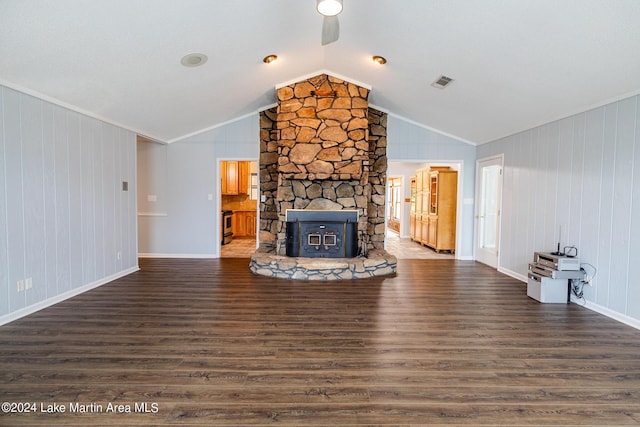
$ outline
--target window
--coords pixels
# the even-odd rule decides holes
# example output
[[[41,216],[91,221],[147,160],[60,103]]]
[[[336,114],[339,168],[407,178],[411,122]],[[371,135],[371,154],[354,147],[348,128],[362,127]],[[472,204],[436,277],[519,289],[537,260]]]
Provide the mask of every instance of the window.
[[[387,205],[388,212],[387,223],[389,228],[399,233],[401,217],[402,190],[401,185],[402,181],[400,177],[389,178],[388,182]]]
[[[389,218],[399,221],[401,214],[401,203],[402,199],[401,190],[401,178],[389,178]]]

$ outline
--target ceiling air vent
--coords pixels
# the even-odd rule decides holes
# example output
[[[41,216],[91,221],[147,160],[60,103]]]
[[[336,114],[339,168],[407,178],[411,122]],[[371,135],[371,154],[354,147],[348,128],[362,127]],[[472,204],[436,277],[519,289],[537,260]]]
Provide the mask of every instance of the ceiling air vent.
[[[441,75],[438,79],[431,84],[431,86],[441,89],[443,89],[449,84],[453,81],[453,79],[444,75]]]

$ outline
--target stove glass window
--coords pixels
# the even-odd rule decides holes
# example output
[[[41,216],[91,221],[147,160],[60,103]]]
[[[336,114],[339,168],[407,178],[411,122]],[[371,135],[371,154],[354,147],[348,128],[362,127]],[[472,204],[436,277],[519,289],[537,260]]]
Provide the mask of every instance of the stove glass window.
[[[308,237],[308,244],[311,245],[317,246],[321,244],[321,238],[320,234],[309,234]]]
[[[326,246],[336,246],[336,235],[330,234],[325,234],[323,237],[323,244]]]

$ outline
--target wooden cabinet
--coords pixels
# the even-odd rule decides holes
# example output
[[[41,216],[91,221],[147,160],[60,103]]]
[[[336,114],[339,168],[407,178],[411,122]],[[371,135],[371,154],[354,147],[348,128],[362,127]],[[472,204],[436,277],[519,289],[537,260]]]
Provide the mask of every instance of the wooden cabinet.
[[[457,189],[457,172],[452,170],[437,168],[439,169],[431,169],[429,173],[429,235],[426,244],[437,251],[455,251],[456,229]]]
[[[428,239],[428,232],[429,234],[428,225],[428,215],[424,214],[426,215],[421,215],[420,228],[419,235],[417,236],[419,239],[418,241],[424,244],[425,244]]]
[[[413,234],[410,235],[410,238],[415,241],[419,242],[421,241],[422,225],[421,216],[416,214],[415,217],[415,227],[413,231]]]
[[[428,233],[428,208],[427,208],[429,199],[428,196],[428,173],[429,169],[420,169],[416,172],[416,176],[411,178],[412,186],[415,181],[415,206],[412,205],[415,215],[415,228],[412,234],[410,231],[410,238],[415,241],[422,243],[426,241]]]
[[[222,194],[225,195],[234,194],[238,194],[238,161],[221,161],[221,168]]]
[[[410,215],[409,231],[410,237],[413,240],[415,240],[414,235],[415,237],[416,223],[416,217],[415,212],[411,212]]]
[[[234,237],[256,236],[256,224],[257,216],[256,212],[250,211],[234,211],[232,230]]]
[[[429,215],[427,222],[427,235],[425,239],[426,240],[425,245],[435,248],[437,247],[438,224],[438,220],[437,216]]]
[[[247,236],[256,236],[256,225],[257,217],[256,212],[248,212],[247,211],[245,220]]]
[[[234,237],[243,237],[246,233],[244,225],[244,217],[242,212],[237,211],[233,213],[232,230]]]
[[[421,236],[422,212],[421,208],[422,200],[422,194],[417,192],[416,197],[416,205],[415,203],[416,209],[412,214],[415,218],[415,226],[413,230],[410,230],[410,237],[412,240],[420,242],[421,240]]]
[[[455,251],[457,190],[457,172],[447,167],[431,167],[417,170],[415,179],[416,185],[416,194],[415,213],[411,211],[415,218],[415,228],[410,233],[410,238],[438,251]]]
[[[250,194],[250,162],[246,161],[239,161],[238,164],[238,194]]]
[[[244,161],[222,161],[221,173],[222,185],[222,195],[229,195],[248,194],[249,190],[250,174],[250,162]]]

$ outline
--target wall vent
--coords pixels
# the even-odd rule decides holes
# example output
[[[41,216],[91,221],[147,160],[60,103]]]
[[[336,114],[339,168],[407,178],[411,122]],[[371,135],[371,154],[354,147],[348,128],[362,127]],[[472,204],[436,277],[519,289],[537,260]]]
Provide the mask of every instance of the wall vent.
[[[431,84],[431,86],[441,89],[443,89],[453,81],[453,79],[444,75],[441,75],[438,79]]]

